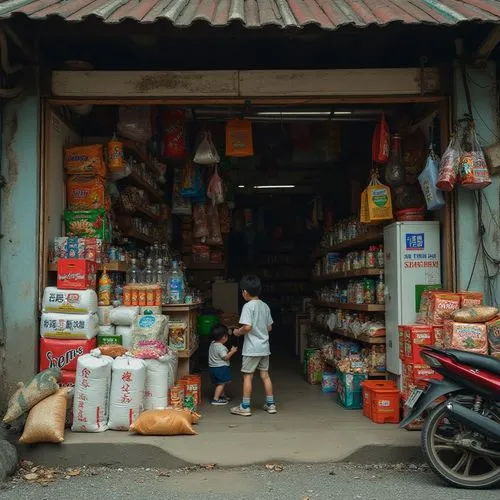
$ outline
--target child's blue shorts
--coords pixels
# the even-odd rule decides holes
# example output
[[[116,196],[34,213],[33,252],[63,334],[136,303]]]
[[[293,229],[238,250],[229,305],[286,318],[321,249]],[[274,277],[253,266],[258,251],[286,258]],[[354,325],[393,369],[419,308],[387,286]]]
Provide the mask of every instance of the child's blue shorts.
[[[209,367],[209,371],[211,382],[215,385],[219,385],[224,384],[232,380],[232,375],[231,370],[229,366],[222,366],[220,367]]]

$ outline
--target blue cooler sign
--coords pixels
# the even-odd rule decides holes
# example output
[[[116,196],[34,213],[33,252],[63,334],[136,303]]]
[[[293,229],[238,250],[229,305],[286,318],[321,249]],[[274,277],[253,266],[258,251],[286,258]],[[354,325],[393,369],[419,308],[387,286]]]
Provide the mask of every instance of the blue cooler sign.
[[[406,233],[405,238],[406,236],[406,250],[423,250],[425,247],[425,242],[424,233]]]

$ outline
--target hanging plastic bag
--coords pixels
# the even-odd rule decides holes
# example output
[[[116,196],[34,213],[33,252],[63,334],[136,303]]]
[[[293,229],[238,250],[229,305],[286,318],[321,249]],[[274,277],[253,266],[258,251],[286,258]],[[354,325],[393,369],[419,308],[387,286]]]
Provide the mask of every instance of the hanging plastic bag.
[[[242,157],[253,156],[254,153],[253,146],[252,123],[248,120],[242,119],[234,119],[228,121],[226,125],[226,156],[235,157]]]
[[[220,158],[218,153],[214,145],[212,139],[210,130],[204,130],[203,137],[196,151],[193,161],[198,164],[203,165],[211,165],[216,164],[220,162]]]
[[[224,203],[224,189],[222,180],[218,172],[218,168],[216,165],[214,173],[211,178],[208,185],[207,191],[207,195],[214,205]]]
[[[439,163],[439,159],[431,148],[427,159],[425,169],[419,174],[418,179],[426,202],[427,210],[437,210],[442,208],[445,204],[443,193],[436,186],[438,175]]]
[[[214,246],[223,245],[223,241],[218,213],[218,207],[213,205],[211,202],[207,206],[207,212],[209,224],[209,235],[207,239],[206,244]]]
[[[368,196],[367,189],[366,189],[362,191],[361,196],[360,217],[360,223],[364,224],[368,224],[370,222],[368,208]]]
[[[208,212],[207,203],[198,203],[193,205],[193,237],[197,239],[201,239],[205,238],[209,236]]]
[[[461,147],[455,133],[451,138],[449,143],[441,159],[439,170],[438,179],[436,183],[436,187],[441,190],[447,192],[452,191],[458,179],[458,172],[461,153]]]
[[[382,114],[380,122],[377,125],[374,132],[372,140],[372,161],[375,163],[384,164],[388,162],[390,155],[390,134],[389,127],[384,114]]]
[[[121,106],[119,109],[119,120],[117,126],[118,133],[122,136],[137,142],[146,142],[152,135],[152,131],[150,117],[150,110],[149,106]]]
[[[485,188],[490,185],[492,181],[488,169],[487,163],[476,133],[474,121],[471,121],[466,132],[466,141],[464,141],[464,146],[460,160],[459,172],[460,178],[460,184],[465,188],[471,190],[480,190]],[[465,148],[465,142],[468,144]]]
[[[389,187],[380,183],[377,173],[374,169],[370,183],[366,190],[367,195],[368,215],[370,223],[376,223],[387,220],[392,220],[393,216],[392,207],[391,191]]]
[[[163,150],[163,154],[165,158],[174,159],[180,159],[184,158],[186,154],[185,133],[184,127],[185,121],[185,111],[181,109],[168,109],[164,114],[164,122],[165,126]]]

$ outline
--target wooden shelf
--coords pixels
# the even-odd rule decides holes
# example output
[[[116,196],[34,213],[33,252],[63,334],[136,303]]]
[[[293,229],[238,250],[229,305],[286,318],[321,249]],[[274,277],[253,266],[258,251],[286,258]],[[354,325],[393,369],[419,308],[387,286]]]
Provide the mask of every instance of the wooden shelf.
[[[162,306],[162,311],[167,312],[180,312],[191,311],[196,309],[200,307],[200,304],[168,304]]]
[[[311,323],[313,327],[326,332],[337,335],[341,336],[364,343],[372,345],[385,345],[386,341],[386,337],[371,337],[364,334],[356,336],[351,332],[345,330],[339,329],[330,330],[326,327],[319,325],[315,323]]]
[[[385,312],[385,305],[371,304],[364,304],[342,303],[332,303],[324,302],[313,300],[313,303],[319,307],[337,309],[352,310],[366,312]]]
[[[133,229],[123,233],[123,237],[130,238],[141,241],[151,244],[155,241],[154,238],[148,236],[137,231]]]
[[[126,138],[120,137],[119,139],[122,143],[125,151],[130,153],[135,156],[137,160],[146,164],[151,171],[160,176],[161,172],[154,167],[152,162],[148,155],[146,150],[143,144],[134,141]]]
[[[318,249],[315,254],[315,257],[319,258],[331,252],[336,252],[353,249],[362,248],[366,246],[374,243],[378,243],[383,241],[383,229],[377,229],[369,232],[357,238],[351,240],[345,241],[337,245],[331,247]]]
[[[328,281],[338,279],[352,278],[357,277],[374,276],[378,276],[384,273],[384,269],[376,268],[364,268],[364,269],[345,271],[338,272],[326,275],[317,276],[313,276],[312,281]]]
[[[141,215],[146,217],[156,222],[161,222],[162,218],[158,215],[157,215],[146,209],[140,206],[138,206],[132,212],[124,213],[118,213],[117,215],[127,216],[136,215]]]
[[[104,264],[98,264],[98,271],[103,271],[105,266],[108,272],[121,272],[126,273],[130,264],[123,262],[111,262]],[[57,272],[57,264],[49,264],[47,269],[51,272]]]
[[[177,354],[178,358],[183,359],[190,358],[197,350],[199,346],[199,344],[196,344],[191,350],[177,351]]]
[[[121,181],[135,186],[144,189],[153,201],[161,202],[165,202],[165,197],[163,193],[152,186],[143,179],[139,174],[134,171],[132,171],[128,176],[119,180]]]

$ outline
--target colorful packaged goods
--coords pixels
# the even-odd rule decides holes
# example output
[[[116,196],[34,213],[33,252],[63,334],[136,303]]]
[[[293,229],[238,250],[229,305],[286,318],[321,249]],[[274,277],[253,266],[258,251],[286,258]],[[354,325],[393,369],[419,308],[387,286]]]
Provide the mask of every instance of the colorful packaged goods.
[[[87,238],[67,237],[56,237],[53,243],[49,259],[51,263],[57,263],[58,259],[73,258],[83,259],[99,263],[102,261],[102,249],[103,241],[98,238]]]
[[[400,392],[393,381],[387,381],[367,380],[361,382],[363,398],[363,414],[376,423],[399,423],[400,407]]]
[[[64,167],[68,175],[76,175],[80,174],[87,175],[93,175],[105,178],[106,176],[106,167],[103,154],[103,147],[100,143],[95,145],[79,146],[64,149]]]
[[[93,262],[81,259],[60,259],[57,264],[58,268],[57,275],[57,288],[63,290],[79,290],[96,289],[96,277],[97,267],[95,263]]]
[[[66,210],[64,214],[66,233],[67,236],[75,236],[100,239],[105,242],[109,242],[111,238],[110,224],[106,210],[102,209],[97,209],[95,210]]]
[[[188,331],[186,323],[181,321],[172,321],[168,323],[168,341],[169,347],[177,351],[189,349],[188,338]]]
[[[384,373],[386,370],[386,349],[385,345],[372,345],[369,352],[368,361],[368,369],[370,373]]]
[[[117,136],[113,136],[112,140],[108,142],[107,147],[108,167],[110,172],[114,173],[118,172],[122,172],[124,169],[124,154],[123,143],[115,138]]]
[[[50,313],[42,313],[40,324],[40,335],[42,338],[63,339],[92,339],[97,336],[98,330],[98,318],[96,314],[72,314]]]
[[[445,322],[445,328],[446,336],[451,339],[450,347],[456,349],[472,352],[479,354],[488,354],[487,328],[485,324],[479,323],[460,323],[449,320]]]
[[[458,294],[447,292],[434,292],[436,291],[430,293],[430,305],[427,320],[428,324],[437,325],[442,325],[444,321],[450,319],[453,313],[460,308],[460,297]]]
[[[405,341],[406,335],[405,328],[406,330],[406,325],[398,325],[399,346],[399,359],[403,361],[405,360]]]
[[[322,377],[324,369],[324,365],[320,350],[317,350],[313,353],[311,353],[307,360],[307,364],[306,381],[310,384],[316,385],[322,383]]]
[[[323,372],[322,380],[321,389],[323,393],[332,393],[336,391],[337,381],[337,377],[335,373],[331,372]]]
[[[406,325],[404,331],[404,358],[408,363],[417,364],[425,364],[424,360],[421,357],[420,353],[422,346],[431,345],[433,344],[433,333],[432,326],[424,325]]]
[[[438,325],[434,325],[432,326],[434,342],[434,346],[440,348],[448,348],[449,346],[449,340],[448,343],[444,333],[444,326]]]
[[[168,406],[171,407],[180,409],[183,407],[184,397],[184,388],[179,384],[170,387],[168,394]]]
[[[60,387],[74,387],[76,378],[76,371],[61,370],[61,376],[59,382]]]
[[[483,303],[483,294],[480,292],[466,291],[462,291],[457,294],[460,296],[460,308],[465,308],[470,307],[481,306]]]
[[[97,176],[86,176],[77,175],[69,177],[66,183],[67,201],[67,210],[89,210],[104,209],[108,208],[106,204],[106,185],[105,180]]]
[[[40,341],[40,359],[39,370],[42,371],[48,368],[59,368],[66,372],[72,372],[76,371],[78,357],[84,354],[87,354],[96,347],[96,338],[82,340],[41,338]]]
[[[77,314],[88,313],[97,313],[97,296],[94,290],[89,289],[85,290],[64,290],[53,287],[45,287],[42,303],[42,312],[74,313]]]
[[[361,383],[368,378],[366,374],[354,374],[338,372],[337,374],[338,378],[337,385],[337,402],[346,409],[361,409],[363,406],[362,392]]]
[[[494,357],[500,360],[500,316],[486,323],[488,342],[489,354]]]
[[[457,322],[468,323],[482,323],[487,322],[491,320],[497,316],[498,312],[498,308],[494,307],[486,306],[477,306],[456,310],[452,315],[452,319]]]

